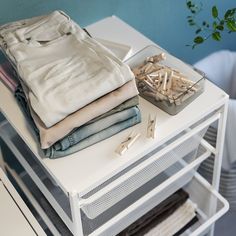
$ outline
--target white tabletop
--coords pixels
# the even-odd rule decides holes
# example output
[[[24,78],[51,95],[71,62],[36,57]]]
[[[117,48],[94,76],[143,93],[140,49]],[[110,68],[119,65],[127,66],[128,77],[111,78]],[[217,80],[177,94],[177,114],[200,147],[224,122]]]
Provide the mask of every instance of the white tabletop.
[[[5,236],[17,236],[15,235],[24,236],[31,236],[35,235],[46,236],[46,235],[38,223],[15,190],[3,172],[0,167],[0,235]]]
[[[97,144],[69,156],[54,160],[43,158],[39,151],[37,142],[34,138],[29,129],[25,118],[17,104],[14,97],[8,89],[0,82],[0,107],[1,111],[41,162],[62,188],[67,192],[76,191],[83,194],[118,172],[125,167],[134,162],[153,149],[158,145],[162,144],[172,137],[188,127],[192,124],[224,103],[228,96],[224,92],[208,81],[205,82],[205,92],[178,114],[174,116],[170,116],[140,97],[140,108],[142,115],[142,121],[141,123]],[[110,40],[120,43],[131,45],[134,53],[146,46],[153,43],[122,21],[116,17],[109,17],[105,19],[87,27],[88,31],[93,36]],[[122,156],[118,156],[114,151],[121,142],[129,135],[132,130],[141,133],[139,140]],[[157,115],[158,119],[157,138],[154,140],[146,138],[146,131],[148,116],[150,114]]]

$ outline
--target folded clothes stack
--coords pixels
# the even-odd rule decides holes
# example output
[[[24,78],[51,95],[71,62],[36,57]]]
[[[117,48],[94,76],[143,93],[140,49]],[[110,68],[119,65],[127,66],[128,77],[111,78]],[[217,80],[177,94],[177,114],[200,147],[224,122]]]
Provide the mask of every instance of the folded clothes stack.
[[[116,236],[174,236],[180,235],[198,221],[196,210],[196,205],[189,199],[189,195],[182,189],[180,189],[143,216],[120,233]]]
[[[14,90],[15,96],[28,117],[40,141],[41,147],[48,158],[56,158],[71,154],[92,145],[140,122],[141,118],[138,103],[138,93],[133,74],[130,69],[108,50],[86,33],[64,13],[60,11],[56,11],[48,15],[37,17],[7,24],[0,27],[0,47],[17,72],[19,80],[19,86]]]

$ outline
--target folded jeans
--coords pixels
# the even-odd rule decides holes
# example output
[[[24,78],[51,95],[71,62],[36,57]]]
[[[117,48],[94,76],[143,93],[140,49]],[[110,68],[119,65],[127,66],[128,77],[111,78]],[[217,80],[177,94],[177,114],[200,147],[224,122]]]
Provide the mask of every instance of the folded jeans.
[[[87,124],[76,129],[53,145],[54,146],[56,150],[60,150],[63,151],[75,145],[81,141],[89,137],[90,136],[100,132],[118,123],[126,121],[131,118],[138,115],[139,111],[138,107],[132,107],[119,112],[118,112],[100,119],[92,123],[88,124]]]
[[[123,130],[133,126],[141,122],[141,115],[139,110],[138,114],[133,117],[126,120],[113,125],[99,132],[84,139],[78,143],[63,151],[61,150],[57,150],[57,148],[60,149],[60,147],[55,147],[53,146],[49,148],[44,150],[45,156],[50,158],[53,159],[63,157],[67,155],[69,155],[81,150],[92,145],[108,138],[118,133]]]

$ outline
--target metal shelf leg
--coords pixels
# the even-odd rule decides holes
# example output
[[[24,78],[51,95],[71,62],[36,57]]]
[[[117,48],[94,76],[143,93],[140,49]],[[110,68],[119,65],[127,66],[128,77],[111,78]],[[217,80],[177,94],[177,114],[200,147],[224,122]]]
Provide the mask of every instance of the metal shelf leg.
[[[228,106],[228,102],[227,101],[223,107],[222,106],[221,114],[218,125],[217,139],[216,146],[216,151],[214,163],[214,167],[212,180],[212,184],[213,188],[217,191],[219,191],[220,177],[221,173],[222,161],[224,144],[225,136],[226,123],[227,119]],[[211,228],[208,235],[211,236],[215,235],[214,234],[215,223],[211,227]],[[211,210],[215,212],[217,205],[216,207],[216,202],[211,209]]]
[[[79,198],[77,193],[76,192],[72,192],[70,193],[69,194],[70,204],[71,208],[73,227],[73,232],[74,236],[83,236],[83,232],[81,216],[81,210],[79,206]]]

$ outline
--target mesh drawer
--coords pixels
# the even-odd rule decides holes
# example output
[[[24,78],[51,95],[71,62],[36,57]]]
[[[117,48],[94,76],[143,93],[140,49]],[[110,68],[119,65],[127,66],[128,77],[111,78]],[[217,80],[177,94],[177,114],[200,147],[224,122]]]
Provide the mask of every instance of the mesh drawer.
[[[196,223],[183,234],[183,236],[191,235],[195,236],[196,235],[200,236],[201,235],[206,235],[209,231],[210,228],[215,221],[221,217],[224,213],[228,211],[229,205],[227,201],[215,190],[212,187],[204,178],[197,173],[191,182],[186,185],[185,189],[189,194],[191,200],[197,204],[197,208],[196,210],[199,219],[197,223]]]
[[[90,219],[81,211],[84,234],[89,236],[92,232],[94,236],[95,235],[104,235],[106,236],[115,235],[131,224],[141,216],[150,210],[176,191],[190,181],[195,173],[195,170],[191,170],[182,174],[181,177],[177,178],[178,173],[182,170],[187,166],[189,162],[195,158],[196,160],[200,159],[204,155],[207,157],[210,153],[203,147],[198,148],[197,155],[195,150],[187,155],[182,159],[178,161],[143,185],[125,197],[117,203],[101,214],[94,219]],[[135,204],[140,206],[134,210],[132,206]],[[130,207],[132,213],[124,214],[124,211],[129,211]],[[118,223],[112,224],[108,223],[111,220]],[[104,231],[99,230],[105,227]]]
[[[121,183],[117,185],[109,191],[107,191],[103,194],[91,201],[90,198],[83,197],[83,200],[86,200],[82,206],[83,213],[90,219],[94,219],[95,218],[118,202],[127,196],[138,188],[146,183],[166,169],[185,156],[191,154],[189,161],[192,161],[194,158],[201,139],[205,132],[205,129],[193,136],[173,149],[169,152],[159,157],[154,161]],[[97,188],[97,193],[105,186],[101,186],[101,189]],[[165,146],[161,147],[165,149]],[[154,155],[158,155],[158,151],[157,153]],[[115,181],[116,179],[112,180]]]

